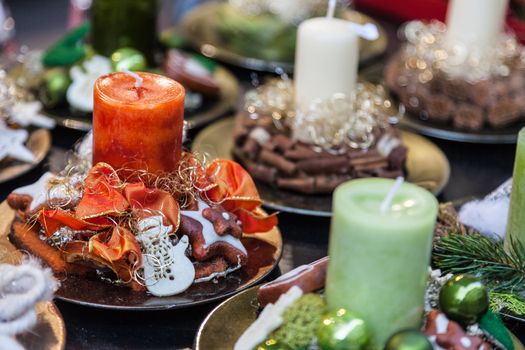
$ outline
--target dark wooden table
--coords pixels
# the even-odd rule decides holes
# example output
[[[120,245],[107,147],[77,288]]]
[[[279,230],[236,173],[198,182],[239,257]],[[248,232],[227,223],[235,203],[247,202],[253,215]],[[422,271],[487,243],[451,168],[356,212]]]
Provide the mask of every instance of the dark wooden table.
[[[67,349],[178,349],[192,346],[197,328],[208,313],[215,305],[207,305],[185,310],[157,312],[124,312],[97,310],[57,301],[58,306],[63,315],[67,329]],[[468,144],[438,140],[433,140],[445,153],[449,159],[452,169],[450,181],[439,198],[442,202],[470,196],[483,196],[511,176],[515,149],[515,145],[484,145]],[[284,254],[279,266],[279,270],[274,272],[270,279],[274,278],[281,271],[286,272],[296,266],[313,261],[327,254],[329,219],[294,215],[284,213],[280,215],[280,226],[284,240]],[[67,13],[67,0],[12,0],[7,2],[11,9],[16,21],[18,41],[29,45],[33,48],[45,48],[64,31]],[[83,133],[58,127],[53,132],[53,149],[45,162],[30,173],[8,183],[0,185],[0,201],[4,200],[8,193],[18,187],[36,181],[49,164],[62,156]],[[395,24],[383,22],[390,35],[390,41],[387,55],[396,50],[398,43],[395,37]],[[230,67],[244,85],[248,86],[251,72]],[[518,324],[509,323],[509,327],[525,341],[525,327]],[[370,64],[380,67],[383,64],[386,56]],[[194,129],[190,134],[190,140],[199,131]]]

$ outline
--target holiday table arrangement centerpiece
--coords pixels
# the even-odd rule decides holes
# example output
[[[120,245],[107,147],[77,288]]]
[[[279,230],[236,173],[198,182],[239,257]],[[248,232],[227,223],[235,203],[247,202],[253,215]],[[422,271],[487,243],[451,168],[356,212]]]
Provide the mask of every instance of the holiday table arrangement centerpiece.
[[[244,109],[236,117],[234,132],[234,153],[256,179],[283,189],[309,194],[329,194],[338,185],[352,178],[377,176],[392,178],[403,174],[407,151],[398,132],[391,124],[397,122],[397,115],[392,113],[391,104],[381,86],[375,86],[357,81],[358,50],[359,32],[347,21],[333,17],[335,2],[331,1],[326,17],[319,17],[306,20],[299,25],[295,64],[294,82],[288,79],[273,80],[246,94]]]
[[[451,126],[452,130],[474,133],[484,130],[487,134],[496,133],[498,129],[505,129],[521,122],[525,111],[520,94],[525,86],[525,78],[523,56],[523,47],[512,34],[504,33],[503,27],[508,1],[472,1],[450,0],[446,23],[435,21],[428,23],[417,21],[406,23],[402,32],[406,41],[398,54],[393,57],[387,66],[384,73],[386,84],[392,92],[415,118],[439,128]],[[472,16],[474,10],[476,15]]]
[[[274,254],[280,247],[263,242],[256,244],[258,233],[272,230],[278,222],[275,215],[267,215],[260,210],[261,202],[251,177],[240,165],[232,161],[216,160],[208,164],[197,154],[182,151],[184,107],[184,88],[178,83],[166,77],[150,73],[128,73],[105,74],[96,80],[94,91],[94,115],[93,134],[80,143],[65,169],[58,174],[46,173],[34,184],[16,189],[8,197],[7,202],[17,213],[8,236],[14,245],[41,259],[66,283],[70,277],[110,282],[114,289],[129,287],[136,292],[160,297],[180,294],[199,283],[214,285],[211,296],[221,292],[221,286],[231,273],[256,274],[265,266],[273,267],[276,261]]]
[[[226,329],[227,339],[234,338],[231,345],[235,350],[268,349],[483,349],[517,349],[515,341],[495,312],[489,309],[489,285],[484,284],[479,277],[468,274],[450,274],[429,268],[438,204],[436,199],[428,192],[399,178],[395,181],[386,179],[362,179],[350,181],[338,187],[334,194],[334,214],[332,220],[328,257],[300,267],[257,289],[245,293],[257,300],[243,299],[254,306],[243,309],[242,320]],[[213,322],[214,313],[222,311],[220,305],[205,322],[199,334],[211,335],[206,329],[206,323]],[[238,298],[242,299],[241,294],[224,303],[224,306]],[[197,344],[208,341],[198,339]]]

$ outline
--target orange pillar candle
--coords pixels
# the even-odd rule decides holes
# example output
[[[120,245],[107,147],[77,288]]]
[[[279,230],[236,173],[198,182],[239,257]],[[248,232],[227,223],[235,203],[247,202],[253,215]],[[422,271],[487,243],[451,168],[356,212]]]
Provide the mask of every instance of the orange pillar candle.
[[[96,81],[94,90],[93,131],[93,163],[104,162],[109,164],[116,169],[128,168],[146,170],[153,173],[170,172],[176,170],[181,155],[185,89],[180,84],[173,80],[160,75],[149,73],[137,73],[142,80],[141,84],[129,73],[117,72],[102,76]]]

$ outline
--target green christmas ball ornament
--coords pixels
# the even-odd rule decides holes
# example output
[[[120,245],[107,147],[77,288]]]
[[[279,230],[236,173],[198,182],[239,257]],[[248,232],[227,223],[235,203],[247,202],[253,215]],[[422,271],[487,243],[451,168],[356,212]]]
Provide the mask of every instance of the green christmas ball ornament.
[[[143,54],[139,51],[135,49],[131,48],[120,48],[114,52],[111,56],[111,63],[113,71],[122,71],[126,70],[135,71],[144,71],[147,69],[147,65],[146,60]]]
[[[289,347],[284,344],[279,343],[277,340],[273,339],[269,339],[259,344],[255,349],[256,350],[291,350]]]
[[[487,289],[480,280],[470,275],[457,275],[450,279],[442,288],[440,292],[439,299],[440,309],[451,319],[465,326],[473,324],[479,321],[483,315],[487,312],[489,305],[489,299]]]
[[[317,333],[317,337],[319,345],[323,350],[361,350],[366,348],[370,340],[370,336],[368,328],[364,320],[359,317],[355,314],[343,308],[336,311],[326,314],[321,323]]]
[[[42,102],[46,107],[51,108],[56,106],[65,101],[66,92],[69,87],[71,83],[71,80],[68,73],[66,69],[60,68],[55,68],[47,70],[44,74],[42,84],[39,90],[39,95]]]
[[[432,350],[433,346],[427,338],[423,333],[417,330],[404,330],[396,333],[390,337],[387,341],[384,350]]]

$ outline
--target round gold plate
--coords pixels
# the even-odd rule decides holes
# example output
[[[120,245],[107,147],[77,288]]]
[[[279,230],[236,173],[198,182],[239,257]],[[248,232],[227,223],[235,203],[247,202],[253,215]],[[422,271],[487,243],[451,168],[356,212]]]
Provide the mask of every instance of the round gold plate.
[[[185,119],[188,123],[188,128],[192,128],[199,127],[208,123],[215,119],[228,113],[235,105],[239,96],[240,89],[238,80],[231,72],[218,64],[214,72],[214,77],[220,87],[220,95],[216,98],[209,98],[203,97],[203,105],[194,111],[185,111]],[[45,109],[44,112],[47,116],[55,120],[58,124],[67,128],[84,131],[89,131],[92,126],[92,114],[73,115],[68,106],[49,109]]]
[[[408,181],[421,186],[436,194],[444,188],[450,178],[450,165],[444,153],[434,144],[424,137],[402,130],[402,139],[408,150],[406,165]],[[265,206],[278,210],[308,215],[331,216],[331,195],[305,195],[283,190],[258,182],[257,186]],[[205,128],[198,134],[193,143],[192,150],[199,153],[208,155],[212,159],[218,158],[227,159],[233,159],[233,141],[232,132],[234,124],[234,118],[228,118],[216,122]]]
[[[194,344],[193,350],[229,350],[233,349],[235,343],[245,330],[256,320],[258,307],[256,297],[259,286],[244,291],[228,299],[216,307],[205,319],[198,330]],[[525,350],[523,344],[511,333],[516,350]]]
[[[27,332],[17,336],[17,340],[27,349],[38,349],[61,350],[65,348],[66,336],[66,330],[63,319],[59,311],[52,302],[43,302],[36,306],[38,321],[34,328]],[[14,218],[14,212],[8,206],[6,202],[0,203],[0,263],[17,264],[23,256],[7,239],[7,233]]]
[[[161,310],[187,308],[223,299],[250,287],[261,281],[277,266],[282,254],[283,244],[279,228],[275,227],[268,232],[243,235],[242,241],[248,252],[248,261],[243,268],[233,272],[216,283],[212,281],[195,284],[185,291],[177,295],[165,297],[158,297],[142,292],[136,292],[124,287],[115,286],[96,278],[82,278],[71,274],[61,281],[60,289],[55,293],[55,297],[62,300],[90,307],[117,310]],[[14,211],[8,206],[6,201],[0,204],[0,262],[16,263],[21,255],[8,240],[8,236],[14,216]]]
[[[285,62],[269,61],[255,57],[249,57],[236,53],[225,45],[222,40],[216,29],[216,21],[218,8],[221,4],[218,2],[210,2],[199,6],[194,9],[184,17],[180,29],[189,42],[191,46],[206,56],[215,59],[240,67],[260,71],[265,71],[274,72],[278,67],[288,72],[293,72],[293,62]],[[375,24],[379,31],[379,38],[373,41],[360,40],[360,63],[368,61],[384,53],[387,46],[387,35],[383,28],[375,21],[371,18],[361,13],[351,10],[345,10],[342,17],[347,20],[360,24],[371,23]],[[177,28],[167,30],[163,35],[169,35],[169,31],[176,31]]]
[[[0,160],[0,184],[22,175],[28,172],[40,163],[46,156],[50,149],[51,143],[51,137],[50,132],[46,129],[38,129],[29,133],[29,137],[26,143],[26,147],[35,155],[35,161],[31,163],[22,162],[14,159],[8,159]]]

